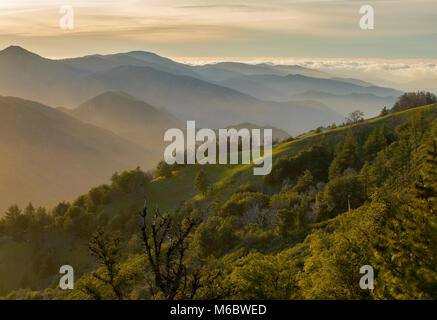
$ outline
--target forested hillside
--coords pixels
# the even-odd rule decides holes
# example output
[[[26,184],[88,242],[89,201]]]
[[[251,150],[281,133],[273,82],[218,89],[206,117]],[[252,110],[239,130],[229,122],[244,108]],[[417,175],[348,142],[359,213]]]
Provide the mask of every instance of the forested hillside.
[[[437,105],[429,105],[397,112],[335,128],[316,130],[295,138],[290,138],[275,146],[272,172],[265,177],[253,176],[252,165],[212,165],[170,166],[161,161],[153,176],[138,169],[113,174],[109,185],[95,187],[71,203],[62,202],[52,209],[11,206],[0,223],[0,296],[10,299],[360,299],[437,299],[437,140]],[[59,267],[66,264],[73,266],[76,278],[75,290],[59,290]],[[362,265],[371,265],[375,271],[375,290],[362,290],[359,285]]]

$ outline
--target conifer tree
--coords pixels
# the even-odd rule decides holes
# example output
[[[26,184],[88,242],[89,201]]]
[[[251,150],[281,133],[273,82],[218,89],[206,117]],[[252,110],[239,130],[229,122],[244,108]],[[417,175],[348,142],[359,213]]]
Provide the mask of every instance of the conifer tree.
[[[384,148],[386,147],[388,141],[384,134],[384,130],[382,126],[381,128],[378,128],[374,129],[367,139],[365,143],[363,148],[364,154],[365,159],[369,161],[373,160],[376,156],[376,154]]]
[[[352,169],[359,170],[360,168],[361,162],[359,154],[359,147],[355,137],[351,132],[346,137],[345,141],[342,147],[340,152],[337,153],[333,161],[330,166],[329,171],[329,178],[331,179],[336,177],[342,175],[345,170],[350,168]]]
[[[375,260],[378,270],[380,281],[374,295],[378,298],[407,299],[431,299],[437,296],[437,216],[436,212],[437,202],[437,154],[436,150],[437,132],[437,123],[435,121],[431,135],[426,143],[419,148],[419,154],[424,154],[423,158],[418,157],[417,164],[420,168],[414,186],[407,186],[404,190],[385,192],[381,199],[384,204],[385,212],[383,220],[384,230],[375,241],[374,250]]]

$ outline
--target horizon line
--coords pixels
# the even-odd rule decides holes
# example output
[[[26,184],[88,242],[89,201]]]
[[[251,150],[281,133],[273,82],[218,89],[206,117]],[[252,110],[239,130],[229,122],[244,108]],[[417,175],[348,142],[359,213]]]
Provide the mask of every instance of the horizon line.
[[[237,62],[251,64],[255,64],[270,63],[279,65],[282,63],[274,63],[283,60],[295,60],[300,61],[308,60],[312,61],[323,60],[323,61],[330,60],[334,61],[339,60],[344,60],[370,62],[388,62],[401,62],[406,61],[411,62],[418,61],[437,62],[437,58],[395,58],[359,57],[325,57],[321,56],[317,57],[289,56],[203,56],[195,56],[189,55],[185,56],[177,55],[165,55],[152,51],[139,48],[138,49],[123,51],[114,51],[103,53],[96,52],[82,55],[68,56],[44,56],[40,54],[35,50],[31,50],[19,45],[12,44],[2,48],[0,52],[12,47],[17,47],[35,54],[47,59],[54,60],[60,60],[81,58],[89,56],[98,55],[104,56],[109,55],[136,52],[141,52],[150,53],[173,60],[173,61],[186,64],[197,65],[213,64],[223,62]]]

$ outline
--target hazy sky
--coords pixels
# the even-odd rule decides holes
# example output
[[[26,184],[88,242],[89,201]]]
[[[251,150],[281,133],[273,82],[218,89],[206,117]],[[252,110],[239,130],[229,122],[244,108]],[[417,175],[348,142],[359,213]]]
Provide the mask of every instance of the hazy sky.
[[[67,0],[0,0],[0,49],[15,44],[49,57],[61,57],[135,50],[145,50],[172,57],[194,56],[259,57],[316,57],[373,58],[437,58],[437,0],[380,0],[368,1],[346,0],[264,0],[187,0],[95,0],[89,1]],[[360,7],[364,4],[371,4],[375,10],[375,30],[366,31],[359,29]],[[75,11],[75,29],[66,31],[59,28],[60,10],[61,5],[72,5]]]

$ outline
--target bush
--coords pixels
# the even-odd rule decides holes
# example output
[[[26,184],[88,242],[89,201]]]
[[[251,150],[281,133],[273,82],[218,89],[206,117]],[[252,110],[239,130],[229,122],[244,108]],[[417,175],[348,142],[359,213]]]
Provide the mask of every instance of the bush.
[[[287,179],[294,181],[306,171],[304,170],[309,170],[313,176],[315,181],[326,181],[328,177],[328,168],[333,156],[322,146],[314,146],[306,150],[302,151],[297,155],[293,157],[283,157],[276,160],[273,164],[271,173],[263,178],[264,182],[271,185],[278,184]]]
[[[348,211],[349,207],[353,209],[357,208],[363,204],[367,197],[366,196],[365,186],[358,175],[345,175],[347,176],[336,177],[327,184],[324,192],[320,192],[317,196],[316,205],[318,212],[318,220],[321,221],[334,217],[339,214]]]

